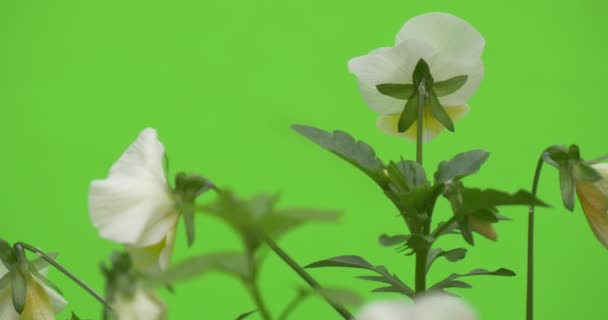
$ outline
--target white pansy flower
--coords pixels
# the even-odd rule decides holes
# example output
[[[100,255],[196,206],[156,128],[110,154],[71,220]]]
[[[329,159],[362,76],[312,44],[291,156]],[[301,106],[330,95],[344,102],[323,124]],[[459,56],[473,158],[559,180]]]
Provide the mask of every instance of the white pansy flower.
[[[117,293],[112,302],[115,318],[117,320],[165,320],[167,317],[166,305],[162,301],[155,292],[138,287],[132,295],[127,295],[123,293]]]
[[[355,319],[358,320],[477,320],[478,318],[476,314],[469,305],[462,301],[461,299],[443,294],[439,295],[435,294],[429,294],[418,299],[413,303],[405,302],[401,300],[389,301],[382,301],[371,303],[364,307],[360,313]]]
[[[466,81],[454,91],[449,90],[442,93],[439,87],[435,88],[436,95],[447,116],[451,119],[459,119],[470,110],[467,102],[477,89],[483,77],[484,69],[481,57],[485,42],[481,34],[466,21],[450,14],[436,12],[417,16],[409,20],[397,35],[395,45],[377,49],[364,56],[351,59],[348,64],[349,69],[358,79],[358,84],[362,97],[371,109],[380,115],[377,124],[382,131],[390,134],[415,140],[417,132],[416,122],[404,132],[399,132],[398,128],[399,118],[410,95],[398,98],[380,93],[376,86],[383,84],[412,84],[414,71],[421,58],[428,66],[435,84],[466,75]],[[428,141],[437,135],[444,127],[435,117],[429,104],[425,103],[422,116],[423,122],[423,141]]]
[[[13,304],[12,295],[12,290],[9,280],[4,287],[0,289],[0,319],[5,320],[54,320],[56,314],[60,313],[65,307],[67,303],[62,296],[50,288],[35,276],[31,274],[24,275],[27,285],[27,290],[24,309],[21,315],[16,312]],[[0,264],[0,280],[5,276],[10,277],[7,270],[1,262]],[[38,272],[44,276],[48,268],[44,268]]]
[[[158,138],[155,130],[149,128],[143,130],[132,145],[128,148],[111,168],[107,179],[92,181],[89,192],[89,211],[91,220],[101,236],[109,240],[125,245],[128,252],[132,255],[135,267],[144,272],[152,273],[165,269],[168,265],[173,248],[179,214],[174,196],[168,185],[163,169],[164,149]]]
[[[596,182],[592,182],[576,181],[576,192],[583,209],[584,213],[593,232],[597,239],[608,249],[608,164],[596,164],[591,166],[602,176],[602,179]]]

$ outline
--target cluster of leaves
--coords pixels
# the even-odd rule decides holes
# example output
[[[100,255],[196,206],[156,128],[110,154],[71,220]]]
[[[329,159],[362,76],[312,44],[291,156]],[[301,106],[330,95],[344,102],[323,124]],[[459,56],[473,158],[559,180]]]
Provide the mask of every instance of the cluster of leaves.
[[[210,253],[189,258],[173,266],[166,271],[151,279],[152,285],[169,284],[188,280],[210,272],[219,272],[239,279],[249,291],[257,290],[259,273],[266,253],[264,243],[268,238],[277,239],[292,230],[309,222],[335,222],[339,217],[340,213],[332,210],[325,210],[302,208],[289,208],[285,209],[276,207],[279,197],[273,194],[261,194],[248,199],[241,198],[229,190],[221,190],[213,203],[198,207],[197,210],[221,220],[235,230],[243,242],[244,251],[227,251]],[[293,303],[287,307],[291,310],[305,298],[317,294],[330,295],[337,301],[348,295],[339,290],[320,292],[310,289],[301,289]],[[242,319],[260,311],[255,310],[238,315],[237,319]]]
[[[373,180],[396,207],[407,226],[408,234],[391,237],[381,236],[381,242],[402,245],[402,249],[410,253],[425,253],[427,272],[438,257],[444,257],[450,261],[457,261],[465,257],[466,250],[461,248],[446,251],[431,248],[438,238],[449,233],[458,233],[470,245],[474,244],[472,221],[490,224],[506,219],[498,212],[498,207],[511,205],[538,206],[548,206],[527,191],[521,190],[511,194],[499,190],[470,188],[465,186],[462,179],[478,172],[489,157],[489,153],[483,150],[474,150],[458,154],[449,160],[440,163],[434,175],[433,183],[430,182],[423,167],[411,160],[390,161],[386,165],[368,144],[356,140],[346,132],[340,131],[328,132],[310,126],[294,125],[294,130],[353,165]],[[340,256],[313,263],[308,267],[344,267],[365,269],[376,273],[376,275],[359,277],[364,280],[380,282],[386,285],[373,291],[390,291],[412,296],[415,292],[395,275],[388,272],[385,267],[372,265],[363,258],[356,256]],[[484,275],[513,276],[513,271],[501,268],[495,271],[478,269],[464,275],[452,274],[430,288],[441,290],[452,287],[464,288],[469,285],[457,279],[465,276]],[[435,229],[431,231],[433,214],[436,202],[441,196],[450,203],[453,214],[449,220],[439,223]]]

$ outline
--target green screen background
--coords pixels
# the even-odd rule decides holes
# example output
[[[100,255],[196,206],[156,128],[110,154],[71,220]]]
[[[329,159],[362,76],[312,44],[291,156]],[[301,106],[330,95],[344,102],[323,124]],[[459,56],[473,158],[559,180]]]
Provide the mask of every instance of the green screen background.
[[[468,180],[468,185],[513,190],[530,187],[536,159],[547,145],[579,143],[584,157],[593,158],[608,151],[605,141],[605,76],[608,72],[606,36],[608,5],[600,0],[552,1],[269,1],[4,1],[0,2],[0,123],[2,186],[0,237],[11,241],[25,241],[60,254],[59,261],[100,291],[103,285],[97,264],[118,246],[98,237],[87,216],[87,191],[91,179],[105,178],[111,165],[144,127],[156,127],[170,157],[172,171],[198,172],[245,195],[274,191],[282,193],[281,206],[303,206],[340,209],[345,212],[340,224],[306,226],[279,241],[302,264],[341,254],[358,254],[397,273],[408,283],[412,283],[414,260],[377,245],[378,235],[403,233],[403,226],[392,206],[369,179],[344,162],[290,130],[292,123],[310,124],[326,129],[342,129],[373,145],[382,159],[414,158],[415,144],[382,134],[375,127],[376,115],[364,104],[345,62],[380,46],[390,46],[403,23],[417,14],[433,11],[451,12],[471,22],[486,38],[485,79],[470,103],[472,112],[456,123],[457,134],[445,132],[425,147],[425,168],[433,171],[439,161],[467,149],[484,148],[492,153],[479,175]],[[605,289],[608,285],[608,251],[593,237],[578,203],[573,215],[561,207],[555,169],[548,169],[542,176],[539,196],[556,207],[537,211],[537,319],[605,319]],[[493,243],[479,237],[466,260],[455,265],[441,261],[431,272],[431,280],[478,267],[493,269],[506,266],[519,274],[514,278],[482,277],[469,279],[474,289],[458,291],[478,308],[482,319],[523,319],[525,306],[525,253],[526,207],[502,210],[514,221],[498,224],[499,242]],[[176,286],[176,294],[161,293],[170,307],[170,319],[230,319],[255,307],[238,282],[218,273]],[[181,228],[173,261],[204,252],[240,248],[236,236],[220,222],[204,217],[197,221],[199,239],[193,248],[186,250],[184,232]],[[276,315],[303,283],[271,254],[262,273],[264,296]],[[54,270],[49,277],[60,285],[70,303],[61,320],[73,309],[84,318],[99,319],[100,305]],[[325,269],[312,272],[325,285],[351,288],[371,299],[389,298],[395,295],[368,293],[375,286],[353,278],[366,272]],[[302,305],[292,319],[338,319],[330,308],[313,298]],[[467,245],[454,236],[442,244],[446,248]]]

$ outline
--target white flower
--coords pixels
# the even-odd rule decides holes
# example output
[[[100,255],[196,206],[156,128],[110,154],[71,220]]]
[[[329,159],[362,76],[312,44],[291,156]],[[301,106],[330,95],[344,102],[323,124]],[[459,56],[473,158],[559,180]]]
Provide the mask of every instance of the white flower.
[[[128,296],[122,293],[118,293],[112,302],[112,306],[115,313],[115,320],[165,320],[167,317],[166,306],[158,296],[153,291],[144,289],[138,287],[132,296]]]
[[[412,304],[400,300],[392,301],[383,301],[372,303],[364,307],[360,314],[356,318],[356,320],[476,320],[478,315],[465,303],[461,299],[446,295],[427,295],[418,299]]]
[[[164,147],[158,139],[156,131],[148,128],[143,130],[135,141],[123,154],[111,168],[108,179],[92,181],[89,192],[89,212],[92,223],[98,230],[101,236],[109,240],[126,245],[127,250],[132,256],[135,267],[141,271],[149,273],[157,272],[165,269],[168,265],[173,248],[179,215],[173,195],[168,185],[163,169]]]
[[[583,209],[584,213],[593,232],[597,239],[608,249],[608,164],[596,164],[591,166],[602,176],[601,180],[594,183],[581,181],[576,181],[576,192]]]
[[[406,131],[399,134],[397,127],[400,115],[404,108],[406,100],[397,99],[380,93],[376,87],[381,84],[412,84],[413,71],[419,60],[423,59],[428,65],[435,83],[463,75],[468,77],[464,85],[454,92],[443,96],[438,93],[439,101],[451,119],[458,119],[470,111],[467,102],[477,89],[483,77],[484,70],[481,55],[486,42],[480,33],[464,20],[447,13],[428,13],[411,18],[397,35],[395,46],[377,49],[364,56],[351,59],[348,64],[349,70],[357,76],[359,89],[364,100],[380,117],[376,125],[383,131],[390,134],[416,140],[416,123]],[[434,118],[429,107],[425,106],[423,114],[423,140],[428,141],[437,135],[444,127]]]
[[[27,285],[27,290],[25,302],[25,307],[21,315],[16,312],[12,300],[12,290],[9,280],[6,287],[0,289],[0,319],[5,320],[55,320],[55,315],[61,312],[67,304],[63,297],[52,289],[47,286],[35,276],[28,273],[25,277]],[[4,265],[0,262],[0,280],[5,276],[10,277]],[[47,268],[39,271],[40,274],[44,276],[47,272]]]

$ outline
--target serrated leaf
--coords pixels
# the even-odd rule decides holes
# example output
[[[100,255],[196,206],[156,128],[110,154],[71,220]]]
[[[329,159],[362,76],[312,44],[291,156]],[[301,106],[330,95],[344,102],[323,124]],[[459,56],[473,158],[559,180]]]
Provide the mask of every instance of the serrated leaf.
[[[304,268],[310,268],[333,267],[339,267],[358,268],[370,270],[375,270],[373,265],[372,265],[363,258],[359,256],[353,255],[345,255],[343,256],[339,256],[323,260],[318,261],[308,265]]]
[[[299,125],[292,125],[293,129],[315,143],[337,155],[343,159],[357,167],[381,185],[387,179],[383,172],[384,164],[376,155],[371,146],[361,141],[357,141],[347,133],[342,131],[327,132],[314,127]]]
[[[422,111],[418,109],[421,97],[418,93],[414,93],[406,103],[400,115],[398,122],[398,132],[402,133],[408,130],[418,119],[418,113]]]
[[[454,273],[441,281],[432,286],[429,290],[440,289],[445,288],[451,286],[453,287],[454,282],[453,281],[460,278],[472,276],[488,275],[495,276],[514,276],[516,275],[512,270],[501,268],[494,271],[490,271],[483,269],[476,269],[464,274],[460,274]]]
[[[249,265],[248,260],[245,254],[240,252],[218,252],[189,258],[171,267],[167,270],[159,274],[152,277],[149,281],[151,285],[164,285],[187,280],[200,276],[212,271],[222,272],[234,276],[238,278],[245,279],[249,277]]]
[[[529,206],[533,204],[539,207],[548,207],[548,205],[527,191],[520,190],[513,194],[510,194],[505,192],[492,189],[487,189],[483,190],[475,188],[463,188],[461,191],[462,200],[462,205],[459,209],[459,214],[466,214],[489,208],[511,205],[522,205]]]
[[[460,89],[466,82],[469,76],[465,75],[461,75],[443,81],[435,82],[433,85],[433,89],[439,98],[453,93]]]
[[[451,180],[457,180],[470,175],[477,173],[481,167],[487,160],[490,154],[484,150],[473,150],[458,154],[451,159],[440,163],[435,174],[435,183],[438,184],[444,183]]]
[[[455,131],[454,125],[452,120],[441,104],[435,92],[431,91],[430,94],[430,106],[431,112],[434,118],[443,126],[450,131]]]
[[[235,320],[241,320],[246,318],[250,316],[251,315],[252,315],[259,311],[257,310],[252,310],[254,311],[250,311],[242,314],[238,316]]]
[[[414,88],[413,84],[398,84],[389,83],[385,84],[381,84],[376,86],[377,90],[384,95],[389,96],[396,99],[402,100],[406,100],[410,98],[414,92]]]
[[[379,238],[379,243],[383,246],[387,247],[394,246],[399,244],[403,244],[409,240],[410,236],[411,235],[395,235],[391,236],[383,234]]]

